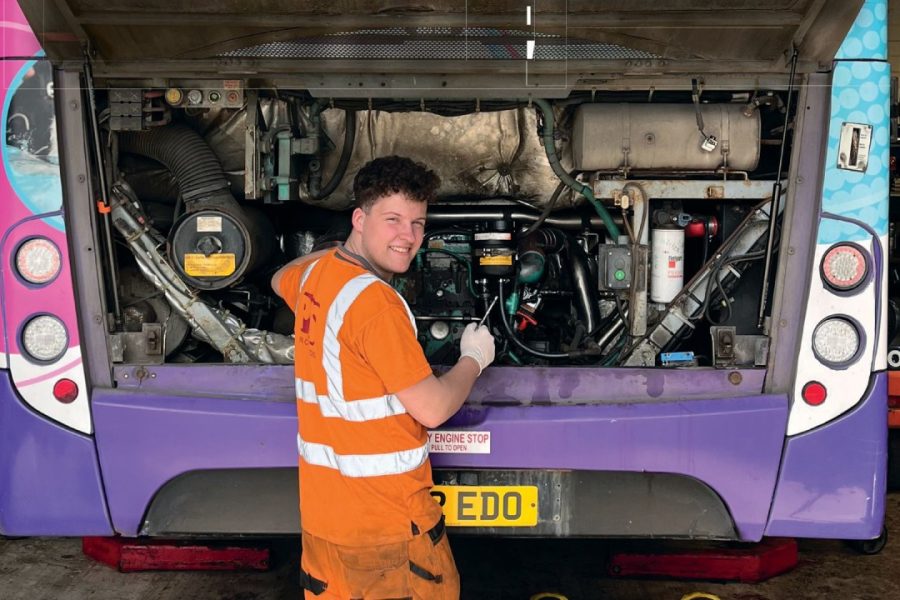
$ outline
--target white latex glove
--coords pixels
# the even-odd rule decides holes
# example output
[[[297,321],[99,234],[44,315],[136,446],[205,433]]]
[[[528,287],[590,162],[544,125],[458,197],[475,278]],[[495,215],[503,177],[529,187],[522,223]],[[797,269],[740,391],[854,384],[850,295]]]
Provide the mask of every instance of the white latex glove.
[[[465,328],[461,338],[460,345],[461,357],[468,356],[477,362],[479,367],[479,376],[483,369],[493,362],[495,355],[494,339],[487,327],[482,325],[480,326],[475,323],[469,323]]]

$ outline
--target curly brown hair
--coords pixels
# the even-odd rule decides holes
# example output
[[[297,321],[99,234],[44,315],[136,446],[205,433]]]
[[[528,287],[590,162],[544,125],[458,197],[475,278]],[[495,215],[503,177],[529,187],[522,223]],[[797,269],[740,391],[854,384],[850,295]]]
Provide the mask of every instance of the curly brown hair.
[[[367,213],[378,199],[396,193],[403,193],[411,201],[428,203],[434,200],[440,184],[440,178],[423,164],[404,157],[394,155],[375,159],[363,166],[355,176],[353,187],[355,205]]]

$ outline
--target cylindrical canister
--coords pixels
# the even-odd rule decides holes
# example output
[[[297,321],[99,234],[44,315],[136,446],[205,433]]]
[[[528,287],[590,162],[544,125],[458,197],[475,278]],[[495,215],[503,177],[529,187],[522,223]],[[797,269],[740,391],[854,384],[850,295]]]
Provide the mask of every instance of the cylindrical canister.
[[[476,279],[486,277],[513,277],[515,272],[516,244],[512,222],[502,221],[493,221],[473,234],[472,248],[473,260],[472,264],[473,275]]]
[[[171,230],[169,240],[169,254],[173,265],[188,285],[203,290],[215,290],[224,288],[235,283],[247,273],[264,264],[270,258],[275,246],[275,235],[270,223],[262,213],[248,208],[230,212],[210,208],[187,213],[178,219]]]
[[[705,104],[698,107],[705,125],[701,134],[697,122],[697,108],[691,104],[597,104],[582,104],[577,108],[572,130],[573,164],[580,170],[608,170],[624,168],[652,170],[710,170],[722,167],[741,170],[754,170],[759,162],[761,130],[759,111],[752,111],[750,116],[745,115],[741,104]],[[704,134],[718,139],[717,145],[712,152],[703,148]]]
[[[659,303],[670,303],[683,288],[684,270],[684,251],[685,237],[684,230],[678,227],[651,228],[651,266],[650,295],[651,301]]]

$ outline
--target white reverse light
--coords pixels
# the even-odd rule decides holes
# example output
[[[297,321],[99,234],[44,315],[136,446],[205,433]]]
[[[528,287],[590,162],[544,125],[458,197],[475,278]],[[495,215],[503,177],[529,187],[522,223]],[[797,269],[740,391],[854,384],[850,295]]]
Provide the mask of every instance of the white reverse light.
[[[849,362],[856,357],[860,346],[860,336],[856,326],[850,321],[844,318],[836,317],[823,320],[815,329],[813,335],[813,349],[818,359],[824,363],[833,366],[841,366]]]
[[[41,315],[32,319],[24,326],[21,337],[23,348],[29,356],[38,361],[49,362],[56,360],[64,354],[68,345],[68,334],[65,326],[61,320],[51,315]]]

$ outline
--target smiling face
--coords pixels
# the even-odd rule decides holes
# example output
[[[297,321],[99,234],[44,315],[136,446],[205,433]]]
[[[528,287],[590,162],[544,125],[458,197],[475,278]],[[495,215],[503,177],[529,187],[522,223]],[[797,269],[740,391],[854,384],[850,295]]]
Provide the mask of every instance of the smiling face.
[[[347,241],[347,246],[349,250],[358,254],[371,263],[381,277],[389,281],[393,275],[406,272],[423,241],[427,208],[427,203],[412,201],[403,193],[396,193],[377,199],[367,212],[359,208],[355,209],[352,216],[353,229]]]

